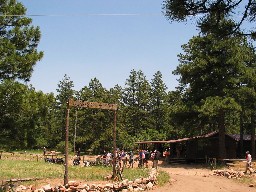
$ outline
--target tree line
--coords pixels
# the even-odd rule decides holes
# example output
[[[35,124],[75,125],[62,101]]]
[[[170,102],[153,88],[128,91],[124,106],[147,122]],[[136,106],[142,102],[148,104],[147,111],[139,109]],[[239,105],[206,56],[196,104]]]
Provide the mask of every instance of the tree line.
[[[89,84],[78,91],[74,90],[74,86],[73,82],[67,75],[59,82],[56,97],[53,93],[45,94],[41,91],[37,91],[32,87],[13,80],[3,80],[0,85],[0,92],[1,120],[0,125],[1,127],[0,140],[3,147],[13,149],[40,148],[44,146],[50,148],[63,147],[65,138],[65,122],[67,103],[68,99],[72,98],[81,100],[108,103],[114,103],[118,105],[117,118],[117,146],[128,149],[133,148],[134,142],[140,140],[150,140],[167,139],[173,130],[171,125],[168,121],[168,115],[171,107],[168,101],[168,95],[167,88],[163,81],[161,72],[156,72],[151,82],[148,81],[142,71],[138,71],[132,70],[124,88],[117,85],[115,87],[108,90],[101,84],[97,78],[92,79]],[[112,149],[113,112],[109,111],[97,109],[87,109],[73,107],[70,111],[70,150],[75,143],[76,148],[89,149],[98,152],[104,147],[106,151]]]
[[[137,71],[132,70],[123,87],[117,85],[107,90],[96,77],[80,90],[74,90],[74,83],[67,75],[59,82],[56,96],[52,93],[46,94],[22,82],[28,82],[32,74],[34,64],[44,55],[36,49],[40,39],[40,32],[39,28],[31,26],[31,19],[18,15],[24,15],[26,10],[22,4],[13,1],[3,0],[0,5],[0,12],[12,16],[0,17],[0,59],[0,109],[0,142],[2,147],[11,149],[22,148],[39,148],[45,146],[52,148],[64,149],[66,103],[69,98],[95,102],[114,103],[118,105],[117,118],[117,146],[127,149],[133,148],[134,142],[140,140],[164,140],[188,137],[219,130],[219,158],[226,158],[225,133],[231,133],[250,134],[253,141],[255,140],[256,96],[255,88],[256,82],[255,32],[245,33],[242,29],[242,22],[248,19],[253,23],[255,19],[255,3],[249,1],[244,10],[244,18],[239,21],[235,21],[233,14],[242,1],[228,1],[222,0],[210,1],[188,1],[166,0],[163,4],[163,11],[167,19],[181,21],[185,20],[190,16],[203,16],[196,20],[199,34],[191,38],[188,43],[182,45],[183,52],[178,55],[179,63],[172,75],[178,75],[179,84],[174,91],[169,91],[163,81],[161,72],[157,70],[150,82],[141,70]],[[90,109],[72,108],[70,112],[70,150],[74,147],[97,152],[103,149],[110,150],[112,146],[113,113],[97,109]],[[255,143],[251,141],[252,156],[255,154]],[[241,141],[240,145],[241,155],[244,149]]]

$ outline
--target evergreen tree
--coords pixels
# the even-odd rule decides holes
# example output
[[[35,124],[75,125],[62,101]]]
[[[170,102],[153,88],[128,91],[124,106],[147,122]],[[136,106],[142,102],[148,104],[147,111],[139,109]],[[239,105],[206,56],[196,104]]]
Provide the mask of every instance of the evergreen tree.
[[[232,18],[234,26],[231,30],[227,31],[223,31],[222,35],[227,36],[231,34],[239,34],[248,35],[254,39],[256,39],[256,32],[253,24],[256,20],[256,6],[255,1],[249,0],[250,1],[235,0],[229,1],[231,0],[182,0],[184,1],[176,0],[163,0],[163,10],[164,14],[168,20],[173,21],[187,21],[188,18],[196,18],[197,23],[200,28],[206,27],[201,25],[201,21],[210,16],[211,15],[215,15],[215,19],[210,22],[207,22],[207,28],[213,30],[219,30],[223,17],[230,19]],[[248,25],[250,23],[253,25]],[[247,25],[244,25],[245,22]]]
[[[96,153],[102,152],[103,148],[107,150],[111,149],[113,145],[112,140],[113,142],[113,124],[114,116],[112,111],[105,110],[101,109],[82,108],[78,110],[78,121],[77,123],[79,130],[77,130],[77,144],[83,148],[83,149],[88,150],[88,149],[92,150]],[[92,102],[109,103],[110,98],[112,98],[112,101],[116,100],[116,95],[114,100],[114,98],[110,96],[110,92],[105,89],[96,77],[90,81],[88,86],[83,87],[78,93],[78,97],[83,101]]]
[[[194,122],[195,116],[189,109],[186,100],[184,100],[183,95],[184,94],[179,91],[181,90],[177,90],[173,91],[169,91],[167,100],[168,102],[168,107],[169,105],[167,116],[168,114],[168,124],[173,128],[169,130],[169,135],[172,137],[168,139],[176,139],[186,137],[188,137],[192,135],[195,135],[195,130],[192,128],[197,127]]]
[[[26,8],[20,3],[15,0],[1,0],[0,3],[0,53],[1,57],[0,62],[0,80],[7,79],[17,79],[26,81],[30,80],[35,64],[43,57],[43,53],[38,51],[37,48],[41,35],[38,27],[31,26],[32,19],[23,16],[26,14]]]
[[[198,36],[191,39],[188,44],[183,46],[184,54],[180,54],[179,57],[180,64],[174,73],[181,76],[179,81],[186,90],[185,95],[186,99],[190,102],[190,108],[201,116],[208,117],[208,124],[212,126],[216,126],[219,131],[219,144],[220,158],[225,158],[225,144],[226,122],[227,113],[236,112],[241,110],[239,103],[234,97],[234,93],[240,88],[239,86],[243,81],[244,75],[247,68],[246,64],[248,61],[248,53],[250,50],[245,38],[232,36],[227,37],[221,35],[222,31],[224,30],[230,31],[230,27],[232,30],[232,22],[224,19],[220,21],[219,30],[214,31],[203,29],[203,36]],[[201,23],[208,22],[209,18],[205,18],[207,19]],[[214,119],[215,123],[209,122]]]
[[[160,71],[157,71],[154,75],[154,77],[151,82],[150,102],[152,123],[152,128],[159,132],[166,133],[168,132],[168,128],[167,118],[168,112],[167,93],[167,87],[164,83],[162,79],[162,75]]]
[[[57,90],[58,93],[56,97],[56,107],[57,111],[56,112],[58,123],[59,128],[58,133],[60,141],[65,141],[65,137],[66,119],[66,115],[67,103],[69,99],[70,98],[74,97],[75,92],[73,89],[74,85],[73,81],[70,80],[70,76],[69,78],[65,73],[63,80],[59,82]],[[72,117],[72,115],[70,112],[70,117]]]
[[[142,71],[140,69],[137,73],[135,70],[132,70],[130,74],[129,79],[126,80],[126,86],[123,91],[123,96],[122,100],[124,105],[124,109],[123,112],[125,116],[124,119],[125,119],[126,131],[130,134],[135,136],[139,134],[143,131],[141,130],[146,130],[151,126],[150,123],[149,115],[150,105],[149,106],[150,98],[150,89],[151,89],[150,85]]]
[[[26,94],[27,90],[26,86],[20,83],[10,80],[4,80],[0,85],[0,104],[1,108],[0,115],[0,128],[1,126],[0,140],[4,147],[10,148],[12,149],[17,147],[19,148],[23,148],[26,146],[25,143],[25,133],[22,119],[23,115],[22,113],[23,99],[23,94]]]
[[[47,134],[49,128],[46,123],[47,116],[49,115],[50,110],[49,105],[52,105],[53,101],[55,102],[54,94],[45,95],[40,91],[36,92],[33,87],[24,85],[20,83],[16,82],[12,80],[4,80],[0,85],[0,104],[1,108],[0,117],[1,136],[0,142],[4,147],[12,149],[16,148],[20,149],[25,148],[33,148],[37,147],[48,146],[48,139],[54,138],[51,134]],[[54,126],[54,121],[48,123],[48,125]]]

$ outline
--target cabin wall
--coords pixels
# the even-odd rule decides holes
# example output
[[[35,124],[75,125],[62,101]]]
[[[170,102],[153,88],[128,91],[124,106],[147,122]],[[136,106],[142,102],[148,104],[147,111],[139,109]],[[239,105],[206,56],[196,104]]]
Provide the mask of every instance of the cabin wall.
[[[189,159],[194,159],[211,158],[217,158],[219,155],[219,140],[218,136],[213,136],[215,137],[204,138],[196,139],[188,141],[187,142],[186,158]],[[236,141],[229,137],[226,137],[226,158],[237,158],[237,152],[236,154],[237,145]]]

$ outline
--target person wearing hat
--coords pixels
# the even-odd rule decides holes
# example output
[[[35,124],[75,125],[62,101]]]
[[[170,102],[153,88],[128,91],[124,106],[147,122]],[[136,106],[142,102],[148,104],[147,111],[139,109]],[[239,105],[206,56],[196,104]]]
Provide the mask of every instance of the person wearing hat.
[[[252,163],[251,165],[252,158],[250,153],[248,152],[250,151],[246,151],[246,167],[245,173],[246,175],[248,169],[251,175],[252,171],[253,173],[252,168]]]

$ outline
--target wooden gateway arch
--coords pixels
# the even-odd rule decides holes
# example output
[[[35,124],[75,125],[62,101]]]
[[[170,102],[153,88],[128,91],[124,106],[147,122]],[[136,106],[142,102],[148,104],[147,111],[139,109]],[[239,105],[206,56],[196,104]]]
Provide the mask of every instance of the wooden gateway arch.
[[[113,178],[115,178],[116,174],[116,114],[117,116],[116,112],[118,107],[117,104],[113,104],[94,102],[88,102],[79,100],[75,100],[71,98],[70,98],[67,103],[66,116],[66,122],[65,145],[65,166],[64,181],[64,185],[68,184],[68,150],[69,130],[69,116],[70,108],[73,107],[88,108],[99,109],[110,110],[114,111],[114,117],[113,136]]]

